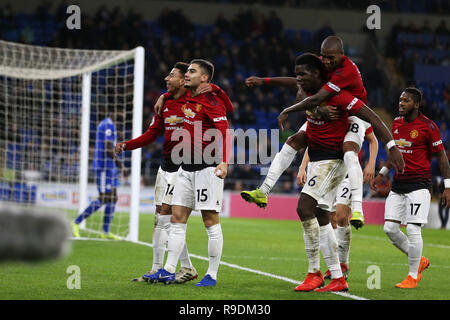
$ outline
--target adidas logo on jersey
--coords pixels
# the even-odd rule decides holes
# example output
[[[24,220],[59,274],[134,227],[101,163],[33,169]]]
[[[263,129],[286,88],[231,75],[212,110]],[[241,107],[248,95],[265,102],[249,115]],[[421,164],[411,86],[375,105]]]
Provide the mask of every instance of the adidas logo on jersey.
[[[397,128],[394,132],[394,134],[398,134],[398,130]]]

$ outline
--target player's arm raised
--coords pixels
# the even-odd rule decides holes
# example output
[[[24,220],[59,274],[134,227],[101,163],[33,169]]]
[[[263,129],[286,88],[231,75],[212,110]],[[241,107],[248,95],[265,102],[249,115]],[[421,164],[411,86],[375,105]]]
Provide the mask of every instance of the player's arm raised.
[[[376,137],[373,132],[371,132],[364,137],[367,141],[369,145],[369,159],[367,164],[364,169],[363,176],[363,183],[369,183],[374,178],[376,161],[377,156],[378,152],[378,141]]]
[[[245,80],[245,84],[249,87],[267,85],[278,86],[290,88],[296,88],[297,86],[297,81],[295,77],[262,77],[250,76]]]
[[[436,154],[436,156],[440,171],[444,179],[444,187],[445,187],[444,191],[442,195],[442,200],[441,200],[443,205],[446,205],[446,208],[450,208],[450,167],[448,158],[444,150],[442,150]]]

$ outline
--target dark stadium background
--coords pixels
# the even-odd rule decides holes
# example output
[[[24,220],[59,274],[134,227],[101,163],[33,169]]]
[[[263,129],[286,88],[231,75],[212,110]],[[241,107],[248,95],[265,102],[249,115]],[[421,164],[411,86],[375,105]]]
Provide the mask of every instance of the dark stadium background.
[[[2,1],[0,5],[0,39],[29,44],[68,48],[108,50],[129,49],[142,45],[146,51],[145,91],[143,129],[147,128],[153,115],[153,106],[160,94],[165,91],[164,77],[177,61],[189,61],[194,58],[203,58],[213,61],[216,71],[213,82],[225,89],[234,103],[235,111],[229,115],[230,125],[234,128],[277,128],[277,115],[284,108],[292,104],[296,91],[266,86],[248,89],[243,83],[247,76],[293,76],[293,61],[296,56],[307,51],[319,53],[320,43],[326,36],[336,34],[343,38],[346,53],[358,66],[368,93],[369,104],[389,125],[397,112],[397,100],[402,88],[416,85],[425,94],[421,112],[437,123],[447,150],[450,146],[450,85],[449,81],[450,55],[449,5],[448,1],[385,0],[381,1],[306,0],[204,1],[158,1],[143,0],[134,2],[106,1],[53,2],[47,1]],[[226,189],[237,191],[258,186],[262,178],[258,165],[232,165],[226,183]],[[146,185],[153,184],[161,156],[161,138],[158,143],[144,148],[142,166]],[[298,20],[306,19],[301,10],[320,13],[316,27],[294,27],[292,16],[287,24],[283,15],[289,9],[299,10]],[[275,191],[289,193],[298,191],[295,181],[300,156],[290,169],[284,173]],[[66,7],[71,4],[79,4],[82,13],[81,30],[66,29]],[[365,8],[376,3],[381,9],[383,31],[366,29],[365,21],[369,16]],[[280,135],[280,145],[306,120],[303,114],[289,117],[289,131]],[[350,14],[361,13],[360,22],[343,21],[336,18],[339,11]],[[433,162],[434,195],[441,180],[438,166]],[[387,156],[381,143],[377,164],[377,171]],[[385,23],[384,16],[401,17],[394,23]],[[365,143],[362,161],[368,160],[368,149]],[[365,195],[376,197],[381,195],[371,194],[366,185]],[[209,11],[202,12],[202,6]],[[142,8],[137,4],[146,4]]]

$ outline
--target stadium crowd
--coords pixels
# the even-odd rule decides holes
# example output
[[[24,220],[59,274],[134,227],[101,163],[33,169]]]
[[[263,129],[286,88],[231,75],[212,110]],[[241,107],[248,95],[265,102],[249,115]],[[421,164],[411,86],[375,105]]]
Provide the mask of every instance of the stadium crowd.
[[[231,128],[278,128],[276,119],[279,112],[295,100],[295,91],[265,86],[254,88],[247,88],[244,83],[245,78],[252,75],[265,76],[293,76],[292,65],[296,56],[307,51],[318,53],[320,42],[328,35],[336,33],[328,24],[317,30],[287,30],[275,10],[266,16],[256,9],[243,9],[230,20],[221,14],[217,16],[213,25],[196,25],[180,10],[163,9],[157,21],[145,21],[140,13],[132,9],[125,13],[117,7],[111,9],[103,5],[93,14],[82,12],[82,30],[68,30],[65,25],[67,3],[63,2],[55,9],[46,1],[37,7],[35,14],[30,15],[14,12],[9,4],[0,8],[0,38],[5,40],[47,46],[104,50],[109,49],[131,49],[141,44],[146,50],[145,95],[143,128],[148,127],[153,115],[153,106],[161,93],[165,91],[164,77],[176,61],[187,61],[199,57],[211,60],[217,69],[213,81],[227,91],[236,109],[229,117]],[[399,69],[409,83],[414,83],[411,64],[417,63],[449,65],[450,33],[444,21],[435,31],[428,27],[404,26],[400,23],[393,27],[389,41],[387,57],[396,57]],[[422,112],[439,123],[442,137],[447,144],[445,149],[450,150],[450,112],[448,106],[450,98],[450,84],[420,84],[433,89],[424,90],[425,97]],[[245,165],[230,166],[225,188],[235,190],[252,189],[260,183],[262,177],[257,166]],[[369,96],[369,106],[382,106],[383,102],[376,90],[383,87],[383,78],[379,77],[378,69],[363,64],[359,65]],[[400,10],[414,12],[440,13],[446,5],[440,1],[430,1],[422,8],[418,8],[414,1],[398,0],[387,0],[380,3],[383,8],[394,12]],[[161,158],[161,142],[143,148],[143,171],[145,175],[145,184],[152,184]],[[448,52],[438,60],[426,54],[421,61],[411,59],[410,52],[420,48],[424,43],[404,40],[404,34],[430,34],[435,52]],[[301,156],[284,174],[276,192],[297,192],[296,174]],[[304,121],[304,114],[289,118],[288,131],[280,134],[280,147],[289,134],[297,130]],[[47,179],[51,180],[52,165],[64,157],[56,151],[40,166],[50,172]],[[355,8],[371,1],[340,1],[319,1],[321,5],[331,3],[341,8],[347,3],[352,2]],[[312,5],[313,1],[304,0],[285,0],[283,6]],[[265,5],[279,5],[278,1],[256,1]],[[70,159],[73,171],[78,167],[77,158]],[[367,149],[363,149],[362,162],[368,161]],[[381,168],[385,159],[381,156],[377,164],[377,169]],[[247,1],[231,0],[226,3],[246,3]],[[385,106],[388,111],[395,110],[395,106]],[[440,175],[436,165],[433,174]],[[53,149],[42,143],[42,148]]]

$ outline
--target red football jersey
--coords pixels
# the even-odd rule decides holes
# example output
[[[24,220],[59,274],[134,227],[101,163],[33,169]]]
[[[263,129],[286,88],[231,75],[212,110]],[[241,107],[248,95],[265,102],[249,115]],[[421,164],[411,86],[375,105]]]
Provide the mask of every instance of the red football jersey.
[[[179,165],[172,163],[171,156],[172,150],[175,145],[179,143],[178,141],[172,141],[172,134],[175,130],[183,128],[184,114],[181,107],[186,104],[186,99],[187,93],[177,99],[174,99],[172,94],[166,92],[162,109],[162,114],[155,114],[147,131],[139,137],[126,142],[126,150],[133,150],[152,143],[157,139],[157,137],[164,133],[163,154],[163,162],[161,167],[164,171],[173,172],[178,170]]]
[[[308,151],[311,161],[316,161],[332,159],[342,159],[343,155],[342,147],[345,136],[348,130],[348,115],[357,113],[364,104],[362,101],[345,91],[340,91],[340,94],[334,96],[324,104],[338,107],[341,109],[342,113],[339,119],[332,121],[323,120],[319,115],[309,111],[307,111],[307,116],[308,126],[306,131],[307,139]]]
[[[227,144],[225,143],[228,132],[228,123],[226,115],[227,110],[223,102],[215,92],[211,92],[192,97],[189,90],[186,96],[186,103],[180,108],[184,114],[184,128],[189,134],[189,140],[185,142],[183,137],[183,143],[188,143],[191,151],[190,161],[182,163],[182,168],[187,171],[193,171],[200,170],[209,166],[214,166],[223,161],[227,161]],[[204,154],[205,149],[209,147],[211,151],[215,150],[214,146],[218,143],[215,137],[205,134],[207,130],[215,128],[219,130],[223,143],[221,160],[215,159],[205,159]],[[214,152],[206,154],[215,156]]]
[[[399,193],[408,193],[412,191],[425,188],[426,189],[430,188],[431,184],[431,162],[432,154],[444,150],[439,130],[435,123],[426,117],[420,112],[419,116],[413,121],[409,123],[405,122],[403,117],[398,117],[394,119],[392,127],[393,137],[403,156],[405,164],[404,173],[395,173],[394,180],[392,187],[393,191]]]
[[[342,90],[346,90],[355,97],[356,97],[366,104],[367,104],[367,93],[363,84],[362,78],[358,68],[354,62],[344,55],[341,64],[333,71],[328,74],[328,82],[321,87],[330,92],[334,93],[338,93]]]

